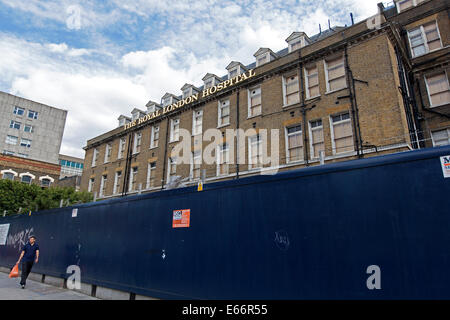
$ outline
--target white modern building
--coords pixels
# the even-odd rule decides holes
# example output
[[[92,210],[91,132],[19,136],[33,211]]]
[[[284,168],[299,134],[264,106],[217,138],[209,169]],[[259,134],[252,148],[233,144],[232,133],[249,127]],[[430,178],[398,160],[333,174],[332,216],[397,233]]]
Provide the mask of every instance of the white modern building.
[[[59,164],[59,154],[67,115],[67,111],[59,109],[6,93],[0,91],[0,152],[6,155],[10,155],[55,164]]]

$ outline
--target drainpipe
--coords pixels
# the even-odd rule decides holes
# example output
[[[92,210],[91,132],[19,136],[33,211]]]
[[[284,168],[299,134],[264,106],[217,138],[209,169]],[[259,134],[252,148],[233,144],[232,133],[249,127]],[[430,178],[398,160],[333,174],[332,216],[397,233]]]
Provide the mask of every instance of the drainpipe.
[[[351,106],[352,117],[355,135],[354,140],[358,158],[363,158],[362,147],[362,143],[361,132],[359,123],[359,119],[358,108],[355,93],[355,80],[353,76],[352,71],[349,65],[348,56],[348,44],[347,44],[344,51],[345,61],[346,74],[347,84],[349,91],[349,95]]]
[[[237,121],[236,119],[236,129],[237,127],[236,136],[236,145],[235,143],[236,149],[235,155],[236,163],[236,179],[239,179],[240,170],[239,163],[239,126],[240,124],[239,119],[240,117],[239,116],[240,112],[239,107],[240,91],[238,87],[237,92],[236,112]]]
[[[163,170],[163,174],[161,182],[161,190],[165,189],[164,188],[166,172],[167,151],[168,147],[168,143],[169,127],[169,117],[167,117],[166,126],[166,132],[165,143],[164,147],[165,147],[164,151]]]
[[[129,135],[128,140],[128,144],[126,162],[124,171],[124,183],[122,187],[122,196],[126,196],[127,194],[130,171],[132,155],[132,151],[133,137],[133,132],[130,132]]]
[[[397,59],[398,71],[400,82],[400,87],[405,109],[410,138],[412,140],[414,149],[420,149],[419,139],[417,135],[417,131],[415,119],[414,121],[413,117],[413,113],[410,106],[414,107],[412,104],[411,93],[414,92],[410,90],[410,86],[408,87],[407,79],[403,64],[398,47],[395,47],[395,51]],[[408,91],[409,90],[410,94],[408,97]]]
[[[300,81],[301,93],[300,100],[301,98],[301,111],[300,109],[302,116],[302,127],[303,125],[302,131],[303,135],[304,155],[304,159],[306,166],[309,166],[309,155],[308,157],[309,152],[308,145],[307,128],[306,111],[310,109],[306,109],[305,98],[305,92],[303,75],[304,73],[304,66],[302,62],[300,62],[299,70],[299,74],[298,76]],[[299,54],[299,59],[302,59],[301,54]]]

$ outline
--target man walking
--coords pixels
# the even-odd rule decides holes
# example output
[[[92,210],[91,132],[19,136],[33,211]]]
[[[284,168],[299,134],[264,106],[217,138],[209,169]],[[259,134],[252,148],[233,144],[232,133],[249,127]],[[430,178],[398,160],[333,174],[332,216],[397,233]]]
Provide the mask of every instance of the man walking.
[[[29,243],[25,244],[23,248],[17,264],[19,264],[23,258],[22,265],[22,271],[20,284],[23,290],[25,287],[26,281],[34,263],[38,263],[39,257],[39,246],[36,242],[36,238],[33,236],[29,236]]]

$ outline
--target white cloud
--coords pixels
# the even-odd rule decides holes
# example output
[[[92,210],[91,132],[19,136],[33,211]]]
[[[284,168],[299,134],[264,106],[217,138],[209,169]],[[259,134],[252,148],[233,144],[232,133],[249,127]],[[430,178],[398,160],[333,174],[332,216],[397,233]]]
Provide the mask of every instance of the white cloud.
[[[91,50],[88,50],[84,48],[79,49],[75,48],[69,48],[67,44],[63,43],[59,44],[55,44],[51,43],[46,45],[49,49],[52,52],[62,54],[66,54],[69,56],[73,57],[77,57],[85,55],[89,55],[91,52]]]
[[[107,8],[92,0],[79,0],[82,11],[81,28],[92,28],[91,37],[92,48],[73,48],[65,42],[41,44],[0,33],[0,73],[2,77],[0,84],[13,93],[69,111],[61,152],[83,157],[84,153],[82,149],[87,140],[115,128],[117,118],[121,113],[128,114],[134,106],[142,108],[148,100],[158,101],[165,92],[179,94],[184,82],[202,86],[201,78],[208,72],[223,76],[226,72],[225,67],[232,59],[248,64],[254,61],[253,54],[261,47],[268,47],[275,51],[281,50],[287,46],[285,39],[294,31],[304,31],[310,36],[319,32],[319,22],[323,30],[328,27],[328,18],[335,25],[350,24],[350,14],[352,10],[357,21],[376,13],[378,0],[299,0],[243,0],[238,2],[213,0],[196,1],[178,0],[165,1],[155,0],[139,0],[132,2],[110,1]],[[66,8],[75,4],[70,0],[27,1],[11,0],[0,0],[9,7],[29,13],[34,17],[66,24],[67,20]],[[118,55],[122,48],[102,32],[107,26],[114,28],[114,24],[119,21],[128,25],[127,35],[133,32],[141,32],[137,49]],[[152,27],[165,25],[160,34],[155,35]],[[134,25],[137,16],[150,26]],[[156,16],[160,19],[154,25],[149,22]]]
[[[47,45],[49,48],[51,52],[62,53],[66,52],[68,49],[68,48],[67,44],[63,43],[59,44],[54,44],[52,43]]]
[[[71,55],[82,49],[72,49],[64,44],[51,44],[43,45],[0,34],[0,47],[6,48],[0,52],[0,70],[10,85],[9,92],[23,97],[69,111],[61,151],[76,156],[84,157],[83,147],[87,140],[105,132],[114,129],[117,124],[116,120],[119,114],[129,112],[133,106],[145,105],[148,93],[141,84],[134,82],[133,78],[98,62],[87,61],[80,55],[74,59]]]

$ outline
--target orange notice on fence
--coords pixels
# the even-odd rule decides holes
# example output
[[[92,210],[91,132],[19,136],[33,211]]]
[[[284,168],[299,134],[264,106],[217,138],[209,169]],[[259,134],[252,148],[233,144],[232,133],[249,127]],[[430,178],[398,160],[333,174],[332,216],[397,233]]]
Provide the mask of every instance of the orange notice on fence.
[[[173,213],[173,228],[188,228],[190,225],[190,209],[185,209],[187,210],[174,210]]]

